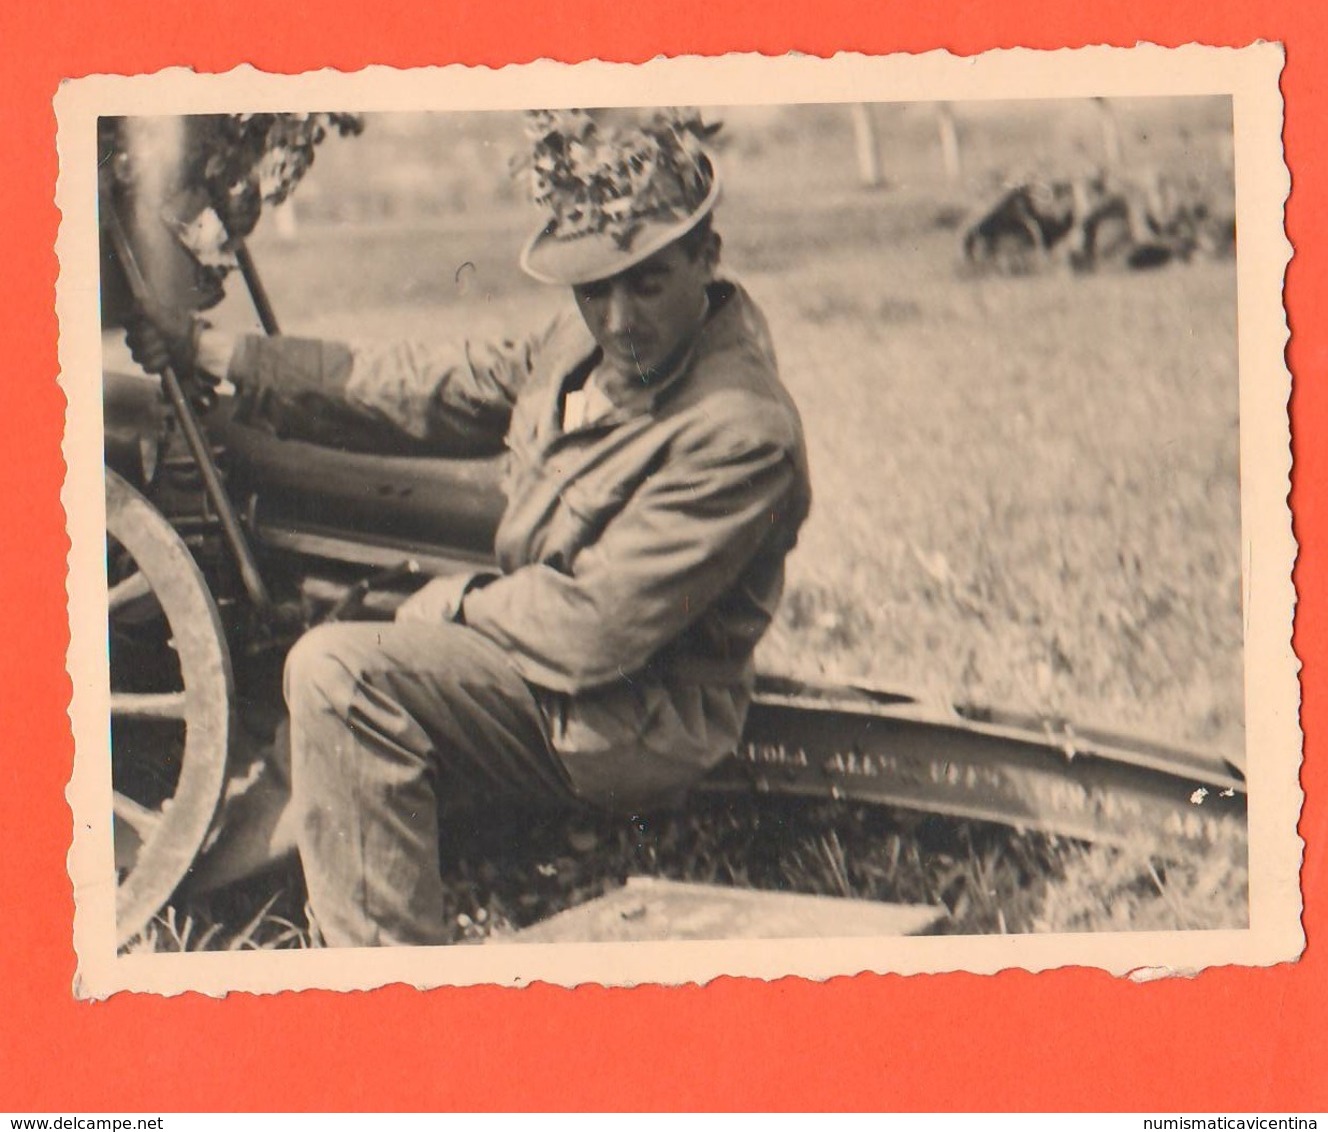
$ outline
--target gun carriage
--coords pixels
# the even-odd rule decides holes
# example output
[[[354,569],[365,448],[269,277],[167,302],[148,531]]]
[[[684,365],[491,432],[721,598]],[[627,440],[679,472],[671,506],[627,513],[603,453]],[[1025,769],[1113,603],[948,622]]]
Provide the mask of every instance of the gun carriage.
[[[398,602],[425,578],[488,562],[503,499],[497,458],[445,459],[408,453],[386,456],[289,440],[236,420],[232,398],[203,389],[187,374],[168,371],[158,379],[113,362],[104,371],[108,611],[118,939],[130,940],[181,885],[214,838],[228,779],[240,772],[254,715],[279,711],[281,662],[286,650],[305,629],[327,618],[390,618]],[[843,798],[1046,830],[1089,840],[1125,841],[1138,828],[1167,829],[1180,841],[1209,839],[1224,816],[1244,814],[1244,775],[1228,761],[1049,720],[927,702],[911,695],[871,688],[813,686],[768,674],[761,676],[743,743],[704,788]],[[151,297],[203,311],[220,299],[219,271],[189,247],[191,231],[219,223],[219,244],[246,284],[264,330],[277,334],[279,326],[242,238],[257,218],[258,198],[278,199],[290,190],[326,127],[356,128],[345,116],[302,116],[292,143],[287,115],[188,120],[176,165],[152,164],[159,183],[146,194],[141,173],[124,172],[124,123],[106,121],[100,192],[103,330],[112,335]],[[220,130],[249,130],[247,161],[214,170],[203,141]],[[258,159],[283,146],[304,162],[274,190],[262,192],[254,172]],[[1201,811],[1189,801],[1198,790],[1211,800]]]

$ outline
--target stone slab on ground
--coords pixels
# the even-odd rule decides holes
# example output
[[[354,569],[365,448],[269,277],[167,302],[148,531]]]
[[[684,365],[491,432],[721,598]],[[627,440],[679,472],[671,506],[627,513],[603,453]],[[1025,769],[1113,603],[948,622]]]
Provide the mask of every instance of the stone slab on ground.
[[[624,886],[507,937],[514,942],[616,942],[780,938],[820,938],[912,935],[928,930],[947,914],[943,906],[899,905],[832,897],[748,890],[654,878],[629,878]]]

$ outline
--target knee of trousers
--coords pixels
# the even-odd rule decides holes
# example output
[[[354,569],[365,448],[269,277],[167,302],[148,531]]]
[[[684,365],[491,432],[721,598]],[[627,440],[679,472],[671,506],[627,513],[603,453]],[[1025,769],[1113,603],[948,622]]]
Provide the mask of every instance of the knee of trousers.
[[[283,690],[293,723],[309,712],[329,712],[344,719],[349,711],[362,661],[350,636],[343,631],[347,626],[330,624],[315,627],[298,640],[288,654],[284,668]]]
[[[369,752],[413,770],[430,757],[434,745],[427,732],[383,676],[393,668],[381,645],[381,629],[366,622],[317,626],[297,642],[288,655],[285,671],[285,694],[290,716],[292,774],[299,777],[301,766],[315,760],[323,773],[331,773],[332,764],[349,759],[361,765]]]

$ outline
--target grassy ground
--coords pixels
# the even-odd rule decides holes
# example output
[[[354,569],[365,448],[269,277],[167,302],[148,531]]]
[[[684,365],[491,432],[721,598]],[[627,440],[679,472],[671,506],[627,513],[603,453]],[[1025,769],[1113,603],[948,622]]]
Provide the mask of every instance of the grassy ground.
[[[764,306],[775,332],[784,375],[805,417],[817,498],[790,568],[786,602],[760,657],[767,670],[919,687],[946,699],[1039,711],[1237,753],[1244,748],[1234,264],[1209,261],[1147,273],[974,278],[960,270],[953,218],[968,190],[941,185],[927,170],[925,129],[902,109],[886,116],[910,146],[890,187],[872,192],[854,186],[839,110],[819,131],[793,130],[779,117],[734,144],[728,196],[719,216],[727,264]],[[943,899],[954,911],[954,931],[1042,930],[1235,924],[1245,921],[1244,836],[1206,860],[1172,860],[1160,845],[1120,854],[978,827],[940,827],[908,817],[821,811],[800,817],[786,857],[762,866],[763,837],[791,821],[765,804],[741,813],[716,808],[635,831],[612,823],[580,838],[595,851],[578,852],[564,827],[453,847],[459,939],[530,918],[634,871],[828,892],[845,877],[849,890],[889,899]],[[525,282],[513,262],[532,215],[503,192],[482,207],[463,183],[448,213],[342,225],[306,223],[293,244],[260,230],[254,247],[288,332],[361,336],[492,334],[541,317],[565,299]],[[1203,102],[1167,119],[1150,106],[1133,112],[1151,130],[1148,153],[1220,165],[1222,108]],[[298,878],[289,878],[284,917],[243,929],[272,893],[229,895],[235,907],[176,914],[225,915],[226,928],[207,942],[298,942]],[[1017,115],[999,119],[973,145],[989,166],[1027,167],[1043,135]],[[339,198],[333,174],[314,212]],[[235,302],[219,318],[239,325],[246,311]],[[1071,136],[1081,120],[1066,112],[1058,127]],[[155,945],[172,946],[164,922]]]
[[[1245,926],[1248,888],[1243,829],[1235,828],[1207,855],[1186,854],[1146,834],[1127,849],[1094,847],[996,826],[843,803],[808,804],[783,798],[694,798],[684,811],[626,819],[485,813],[447,827],[441,857],[446,902],[445,927],[452,942],[471,943],[504,936],[615,888],[631,875],[939,907],[947,912],[934,929],[938,934],[959,934],[1206,929]],[[168,907],[128,949],[153,951],[309,947],[299,867],[294,864],[251,883]]]

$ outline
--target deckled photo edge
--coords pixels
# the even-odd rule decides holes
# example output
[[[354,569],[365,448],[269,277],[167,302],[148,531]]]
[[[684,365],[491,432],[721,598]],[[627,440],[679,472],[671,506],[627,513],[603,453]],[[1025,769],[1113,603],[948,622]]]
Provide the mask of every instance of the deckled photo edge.
[[[655,61],[645,65],[536,63],[502,70],[399,72],[376,67],[357,74],[265,75],[246,69],[227,75],[94,76],[69,82],[57,94],[61,271],[57,290],[62,381],[68,400],[64,451],[69,473],[63,497],[71,541],[69,564],[71,716],[76,754],[67,796],[75,819],[68,866],[75,893],[76,994],[95,998],[124,989],[158,992],[366,988],[402,981],[421,987],[460,984],[702,982],[725,974],[764,978],[962,970],[980,973],[1086,964],[1121,974],[1147,967],[1190,972],[1215,964],[1286,962],[1301,951],[1298,817],[1300,804],[1297,662],[1289,644],[1295,596],[1289,578],[1296,551],[1287,503],[1290,461],[1282,281],[1291,252],[1281,219],[1289,181],[1281,147],[1280,46],[1265,44],[1242,48],[1091,48],[1047,54],[1013,49],[964,60],[941,52],[888,58],[770,59],[753,56]],[[105,640],[98,629],[106,603],[98,442],[102,421],[97,390],[85,375],[101,372],[95,304],[98,268],[93,147],[98,113],[148,113],[327,104],[377,110],[517,108],[531,105],[892,101],[1190,94],[1229,93],[1234,101],[1238,216],[1242,506],[1246,564],[1247,751],[1276,750],[1275,766],[1250,766],[1251,926],[1247,931],[871,941],[782,941],[608,945],[538,945],[367,952],[116,957],[113,946],[114,887],[96,878],[108,876],[110,790],[104,771],[108,698]],[[754,74],[778,91],[778,98],[752,98]]]

